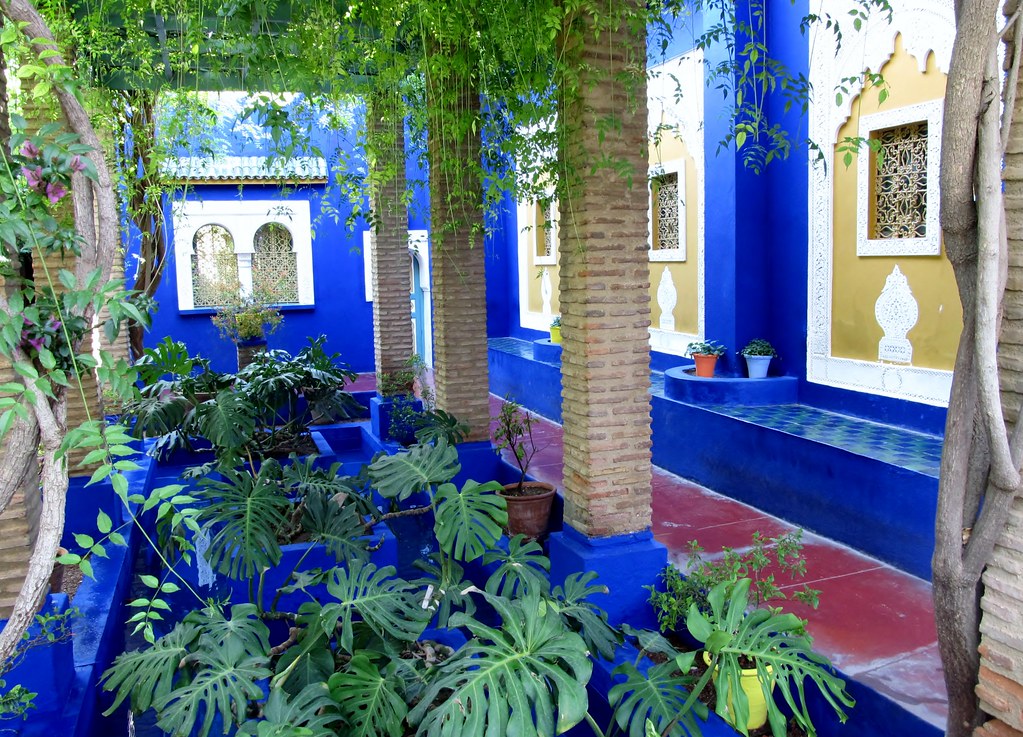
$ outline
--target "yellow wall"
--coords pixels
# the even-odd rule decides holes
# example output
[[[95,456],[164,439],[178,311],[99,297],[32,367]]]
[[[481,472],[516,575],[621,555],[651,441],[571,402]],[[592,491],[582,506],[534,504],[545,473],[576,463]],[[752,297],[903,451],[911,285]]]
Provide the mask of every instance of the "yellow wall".
[[[528,311],[539,313],[543,311],[543,303],[541,291],[541,280],[539,276],[541,269],[546,269],[549,273],[552,287],[551,308],[552,315],[557,315],[560,311],[560,305],[558,297],[559,273],[559,268],[557,264],[540,266],[536,262],[536,244],[533,239],[543,241],[545,235],[542,220],[531,230],[519,237],[527,236],[533,241],[527,251],[527,272],[519,277],[526,279],[528,294],[527,307]],[[554,253],[558,253],[560,246],[559,239],[555,230]],[[518,222],[520,232],[528,223]],[[539,208],[533,203],[531,212]]]
[[[961,326],[961,308],[951,266],[944,255],[936,256],[861,257],[856,255],[857,162],[846,167],[841,153],[835,152],[833,163],[835,196],[834,205],[832,320],[832,356],[877,362],[878,342],[884,335],[874,316],[874,305],[895,265],[904,273],[919,307],[919,320],[907,336],[913,346],[913,366],[952,370]],[[882,105],[878,101],[879,89],[870,88],[854,101],[850,118],[838,133],[838,141],[858,135],[859,117],[944,97],[946,78],[936,67],[932,54],[928,60],[926,73],[920,74],[917,60],[904,51],[900,35],[893,56],[880,70],[889,87],[889,97]]]
[[[696,335],[699,329],[698,320],[698,262],[699,256],[698,233],[698,213],[703,204],[699,201],[697,174],[695,163],[682,140],[666,133],[658,146],[651,145],[650,156],[651,167],[664,162],[685,159],[685,188],[687,257],[685,262],[654,262],[650,266],[651,325],[656,328],[660,325],[661,310],[657,302],[657,292],[664,266],[668,266],[679,297],[674,313],[676,331]]]

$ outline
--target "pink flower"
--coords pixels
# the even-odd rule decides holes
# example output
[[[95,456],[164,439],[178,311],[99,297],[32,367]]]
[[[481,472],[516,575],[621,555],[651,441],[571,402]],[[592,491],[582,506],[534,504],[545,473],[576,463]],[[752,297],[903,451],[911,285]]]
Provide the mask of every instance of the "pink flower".
[[[51,203],[55,204],[68,193],[67,188],[62,184],[58,182],[52,182],[46,185],[46,194]]]
[[[25,141],[20,152],[25,158],[32,159],[38,158],[41,153],[40,149],[31,141]]]
[[[30,188],[35,189],[39,189],[43,183],[43,175],[42,168],[38,166],[34,168],[29,168],[23,167],[21,171],[25,177]]]
[[[82,160],[80,155],[75,155],[72,159],[70,163],[70,167],[73,172],[80,172],[86,170],[86,165]]]
[[[44,336],[38,336],[27,340],[28,344],[38,351],[43,348],[44,342]]]

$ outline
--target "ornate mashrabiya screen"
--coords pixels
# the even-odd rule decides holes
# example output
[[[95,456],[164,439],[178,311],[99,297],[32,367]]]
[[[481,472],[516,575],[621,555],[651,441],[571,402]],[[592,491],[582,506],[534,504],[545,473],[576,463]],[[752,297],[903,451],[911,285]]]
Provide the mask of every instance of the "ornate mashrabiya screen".
[[[658,250],[674,250],[680,248],[679,229],[679,219],[680,215],[679,200],[679,182],[677,173],[670,173],[659,176],[655,181],[655,216],[657,220],[654,248]]]
[[[880,144],[880,150],[875,154],[876,164],[873,186],[874,198],[874,232],[871,237],[878,239],[926,238],[927,192],[927,122],[918,122],[877,131],[873,135]]]
[[[254,251],[252,265],[253,285],[254,291],[269,302],[277,304],[296,304],[299,300],[296,253],[294,252],[292,235],[286,227],[277,223],[268,223],[257,230],[254,239]]]
[[[192,272],[193,303],[195,307],[213,307],[222,306],[237,298],[239,287],[238,263],[234,248],[233,238],[227,229],[219,225],[204,225],[197,230],[193,239]]]

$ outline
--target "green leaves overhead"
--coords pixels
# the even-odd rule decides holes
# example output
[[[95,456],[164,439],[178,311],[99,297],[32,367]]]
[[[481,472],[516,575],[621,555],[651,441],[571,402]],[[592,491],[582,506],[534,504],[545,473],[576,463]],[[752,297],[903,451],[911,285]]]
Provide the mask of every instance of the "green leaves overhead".
[[[369,475],[375,489],[385,498],[393,498],[400,502],[417,493],[431,489],[434,485],[450,481],[461,469],[456,449],[442,440],[435,445],[422,444],[413,446],[407,450],[392,456],[385,456],[378,459],[369,466]]]
[[[434,737],[462,737],[473,734],[550,737],[563,732],[582,720],[587,710],[586,687],[592,668],[583,640],[576,634],[566,630],[557,614],[535,594],[513,602],[487,595],[487,599],[501,617],[501,629],[491,628],[462,614],[452,615],[452,626],[465,626],[475,638],[440,665],[418,704],[409,715],[409,722],[418,726],[417,735]]]

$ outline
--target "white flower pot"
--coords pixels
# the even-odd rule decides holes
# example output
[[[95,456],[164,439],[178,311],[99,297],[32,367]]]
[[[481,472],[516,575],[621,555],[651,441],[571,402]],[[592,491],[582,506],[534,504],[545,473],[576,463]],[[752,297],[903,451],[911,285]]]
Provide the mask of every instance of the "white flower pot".
[[[753,379],[766,378],[769,366],[773,356],[760,356],[744,355],[747,365],[749,378]]]

